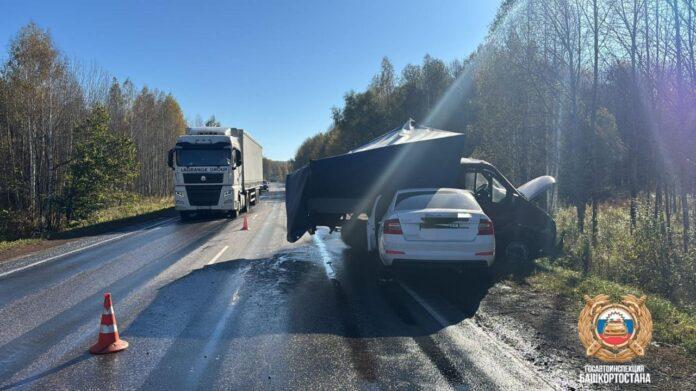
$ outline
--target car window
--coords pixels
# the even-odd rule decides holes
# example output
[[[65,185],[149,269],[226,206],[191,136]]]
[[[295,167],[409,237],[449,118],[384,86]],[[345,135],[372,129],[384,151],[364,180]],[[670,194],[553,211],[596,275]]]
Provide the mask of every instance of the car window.
[[[492,180],[492,202],[495,203],[499,203],[503,201],[504,201],[507,196],[507,190],[497,179],[493,177]]]
[[[489,182],[487,178],[481,173],[477,173],[476,176],[475,185],[475,189],[477,189],[483,186],[488,186],[489,184]]]
[[[459,209],[480,210],[480,207],[474,198],[470,193],[451,192],[441,191],[431,192],[416,192],[399,194],[396,201],[394,209],[398,211],[426,209]]]

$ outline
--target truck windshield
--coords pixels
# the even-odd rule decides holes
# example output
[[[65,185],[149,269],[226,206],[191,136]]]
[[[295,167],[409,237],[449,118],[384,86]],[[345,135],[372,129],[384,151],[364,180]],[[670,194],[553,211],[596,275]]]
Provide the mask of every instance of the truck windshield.
[[[228,149],[180,149],[176,151],[177,165],[186,167],[195,166],[229,166],[231,163],[231,151]]]

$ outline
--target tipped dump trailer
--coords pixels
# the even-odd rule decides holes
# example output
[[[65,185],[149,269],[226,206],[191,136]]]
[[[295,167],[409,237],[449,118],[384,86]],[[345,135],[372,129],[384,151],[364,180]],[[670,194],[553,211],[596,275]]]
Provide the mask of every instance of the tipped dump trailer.
[[[221,127],[197,127],[187,129],[187,134],[178,137],[175,147],[169,151],[168,163],[174,172],[175,208],[185,220],[195,213],[219,212],[234,216],[243,211],[247,211],[250,205],[256,204],[263,178],[262,149],[261,145],[253,139],[249,133],[241,129]]]
[[[556,229],[554,220],[526,196],[531,191],[521,192],[514,186],[491,164],[483,161],[461,158],[472,154],[464,134],[418,126],[411,119],[403,126],[393,130],[361,147],[342,155],[311,161],[304,167],[288,175],[286,185],[287,241],[295,242],[308,232],[312,235],[318,226],[326,226],[333,230],[340,229],[345,242],[352,247],[366,248],[369,236],[376,232],[367,232],[367,218],[381,209],[374,202],[379,198],[389,200],[398,190],[412,188],[458,188],[470,190],[495,224],[497,248],[514,252],[526,258],[549,254],[555,250]],[[556,182],[552,177],[541,177],[533,182],[534,197]],[[529,190],[530,185],[519,189]]]
[[[398,189],[418,187],[455,187],[459,168],[458,156],[468,155],[463,134],[416,126],[412,120],[402,127],[393,130],[363,146],[348,153],[328,158],[310,161],[308,165],[288,175],[286,183],[287,239],[292,243],[308,232],[313,233],[317,226],[340,227],[349,215],[367,213],[378,194],[395,193]]]

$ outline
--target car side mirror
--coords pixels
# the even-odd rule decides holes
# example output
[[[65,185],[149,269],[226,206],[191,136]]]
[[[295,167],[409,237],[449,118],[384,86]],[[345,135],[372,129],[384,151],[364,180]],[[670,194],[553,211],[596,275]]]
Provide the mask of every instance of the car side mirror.
[[[234,150],[234,160],[235,166],[242,166],[242,159],[241,152],[237,150]]]
[[[168,152],[167,162],[168,166],[170,169],[174,169],[174,165],[173,161],[174,157],[174,149],[170,149]]]

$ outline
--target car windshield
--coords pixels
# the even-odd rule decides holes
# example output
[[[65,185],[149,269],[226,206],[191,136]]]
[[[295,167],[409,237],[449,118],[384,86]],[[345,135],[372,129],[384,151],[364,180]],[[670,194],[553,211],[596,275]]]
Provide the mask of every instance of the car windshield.
[[[411,192],[398,195],[395,205],[395,210],[400,211],[408,210],[431,209],[457,209],[480,210],[480,207],[474,198],[470,193],[446,191],[426,191],[422,192]]]
[[[194,166],[229,166],[231,163],[231,151],[228,149],[181,149],[176,152],[178,166],[183,166],[187,167]]]

